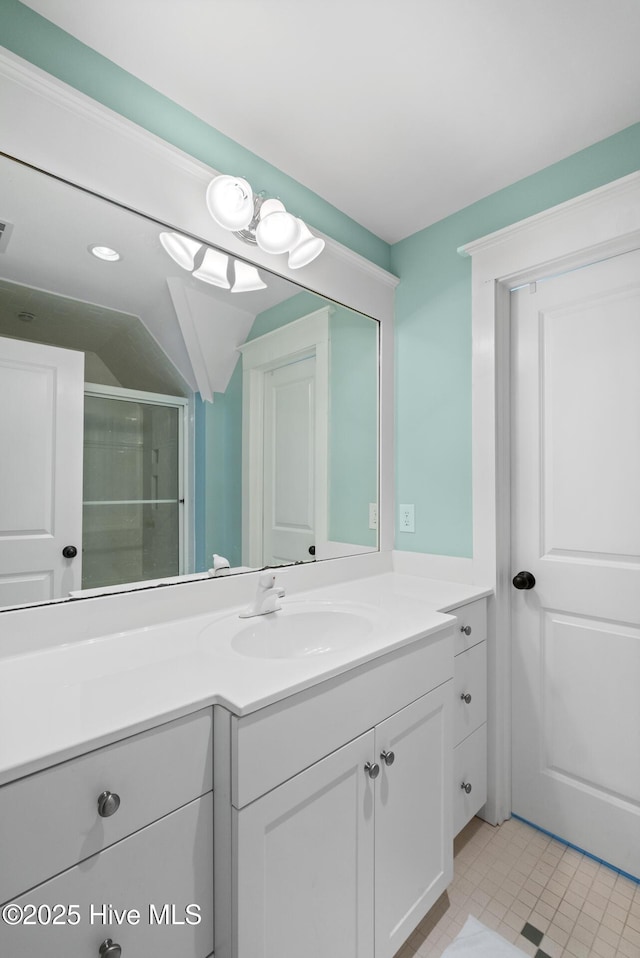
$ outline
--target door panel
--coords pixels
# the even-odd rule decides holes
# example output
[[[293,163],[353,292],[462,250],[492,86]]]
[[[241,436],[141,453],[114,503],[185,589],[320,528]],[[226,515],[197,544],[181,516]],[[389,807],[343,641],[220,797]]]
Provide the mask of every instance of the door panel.
[[[309,547],[315,543],[315,359],[311,357],[276,368],[265,374],[264,381],[264,563],[269,565],[310,559]]]
[[[374,856],[374,783],[364,772],[365,763],[374,759],[374,733],[368,732],[232,815],[237,849],[238,914],[237,919],[237,958],[367,958],[373,955],[373,904],[371,890]]]
[[[81,578],[82,468],[82,432],[84,369],[84,355],[78,352],[0,337],[0,433],[3,449],[9,450],[0,463],[0,606],[32,602],[60,597],[79,587]],[[74,545],[78,551],[74,559],[63,559],[62,550],[66,545]]]
[[[394,715],[376,728],[376,759],[382,769],[376,783],[375,832],[376,850],[375,889],[375,958],[392,958],[452,879],[452,800],[451,793],[453,748],[451,715],[452,681],[448,681]],[[395,753],[393,763],[387,766],[381,756],[382,751]]]
[[[533,573],[537,583],[532,591],[513,591],[513,811],[631,874],[640,875],[640,656],[640,378],[640,252],[635,251],[512,293],[512,573],[525,569]]]

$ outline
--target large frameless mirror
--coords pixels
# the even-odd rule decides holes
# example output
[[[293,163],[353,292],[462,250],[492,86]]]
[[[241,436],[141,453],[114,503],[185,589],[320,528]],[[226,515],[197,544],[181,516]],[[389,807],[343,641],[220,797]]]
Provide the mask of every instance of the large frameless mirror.
[[[0,227],[0,608],[125,589],[134,583],[147,584],[342,556],[377,550],[379,451],[379,329],[376,321],[159,223],[5,156],[0,156],[3,196]]]

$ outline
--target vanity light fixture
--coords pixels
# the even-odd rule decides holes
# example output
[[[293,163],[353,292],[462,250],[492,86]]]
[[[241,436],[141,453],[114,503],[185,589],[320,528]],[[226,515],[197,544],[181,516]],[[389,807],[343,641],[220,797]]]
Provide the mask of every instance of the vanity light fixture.
[[[265,198],[263,194],[254,194],[248,182],[243,178],[222,174],[210,181],[206,193],[206,204],[210,214],[217,224],[232,232],[246,243],[259,246],[263,251],[274,254],[289,253],[289,268],[294,269],[307,265],[321,253],[325,245],[324,239],[313,236],[304,222],[286,211],[283,203],[277,199]]]
[[[233,292],[246,292],[263,289],[267,287],[256,267],[243,261],[231,259],[225,253],[207,246],[182,234],[174,232],[161,232],[158,237],[164,249],[179,266],[188,271],[197,279],[223,289],[229,289]],[[233,276],[233,286],[229,278],[229,265],[231,261]]]
[[[119,261],[121,259],[121,255],[115,250],[109,247],[101,245],[94,245],[89,247],[89,251],[96,257],[104,261],[113,262]]]

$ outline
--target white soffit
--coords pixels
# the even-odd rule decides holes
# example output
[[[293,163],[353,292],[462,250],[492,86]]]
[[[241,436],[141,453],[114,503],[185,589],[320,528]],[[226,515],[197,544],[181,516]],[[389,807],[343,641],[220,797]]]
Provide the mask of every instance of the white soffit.
[[[188,287],[180,279],[168,278],[167,283],[197,383],[197,388],[204,400],[212,402],[214,392],[225,393],[239,356],[238,347],[244,343],[254,321],[254,315],[229,305],[217,303],[211,296]]]

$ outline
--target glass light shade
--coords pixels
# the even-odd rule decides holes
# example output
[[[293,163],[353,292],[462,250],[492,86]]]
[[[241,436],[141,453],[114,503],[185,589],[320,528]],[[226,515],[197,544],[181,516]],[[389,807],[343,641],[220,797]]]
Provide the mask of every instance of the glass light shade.
[[[202,247],[201,243],[180,234],[172,232],[160,232],[159,237],[160,241],[164,249],[175,262],[184,269],[192,271],[194,267],[195,258]]]
[[[307,265],[315,259],[321,253],[325,246],[325,241],[322,239],[313,235],[302,220],[298,220],[299,226],[299,241],[291,251],[288,258],[288,264],[291,269],[296,269]]]
[[[232,293],[241,292],[247,292],[266,288],[267,284],[262,279],[256,267],[241,261],[236,260],[234,264],[235,278],[235,282],[231,289]]]
[[[206,203],[210,214],[217,223],[224,228],[235,231],[245,229],[253,219],[254,211],[254,198],[252,190],[248,182],[241,178],[228,175],[219,175],[210,182],[206,192]]]
[[[227,277],[228,267],[229,260],[227,256],[218,250],[207,248],[202,262],[199,268],[192,273],[193,276],[209,284],[225,289],[230,289],[230,283]]]
[[[297,244],[300,230],[299,221],[287,211],[275,211],[261,218],[256,230],[256,242],[263,251],[275,254],[287,252]]]
[[[261,203],[259,215],[261,219],[275,212],[286,212],[285,206],[280,200],[273,198],[267,198]]]

